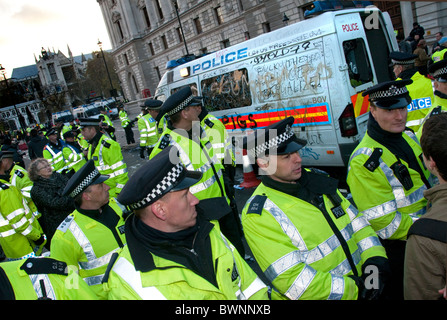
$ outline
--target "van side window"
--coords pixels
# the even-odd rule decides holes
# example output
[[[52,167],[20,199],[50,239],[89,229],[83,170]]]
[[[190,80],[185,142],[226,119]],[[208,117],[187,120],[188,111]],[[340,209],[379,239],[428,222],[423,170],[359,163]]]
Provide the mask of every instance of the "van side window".
[[[201,88],[204,104],[209,111],[223,110],[248,106],[252,105],[252,100],[248,76],[248,72],[246,68],[241,68],[243,69],[236,70],[210,78],[205,79],[201,81]]]
[[[343,48],[345,56],[346,64],[347,62],[351,86],[355,88],[356,87],[373,80],[373,76],[364,41],[360,38],[357,39],[349,40],[343,42]]]

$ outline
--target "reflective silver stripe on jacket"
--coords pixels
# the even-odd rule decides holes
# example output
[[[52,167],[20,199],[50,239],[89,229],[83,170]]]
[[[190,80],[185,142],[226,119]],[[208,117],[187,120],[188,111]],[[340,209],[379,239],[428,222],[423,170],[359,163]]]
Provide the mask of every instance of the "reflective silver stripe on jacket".
[[[326,240],[313,249],[309,250],[299,232],[284,212],[271,200],[267,199],[264,204],[264,209],[270,213],[280,225],[283,231],[289,238],[293,245],[299,249],[289,253],[278,259],[269,266],[267,268],[264,273],[269,280],[273,282],[278,276],[297,265],[302,263],[306,264],[304,268],[291,286],[299,286],[296,288],[289,288],[289,298],[294,297],[299,298],[307,288],[314,276],[314,270],[309,265],[322,259],[331,253],[341,245],[335,233]],[[340,231],[344,239],[347,241],[353,237],[354,233],[370,225],[368,221],[362,216],[357,216],[358,211],[354,206],[350,205],[346,211],[352,221],[347,226]],[[372,247],[380,245],[380,240],[376,237],[372,237],[361,240],[358,244],[358,249],[351,255],[356,266],[361,260],[361,253]],[[349,261],[346,259],[330,271],[334,282],[339,283],[336,277],[340,277],[350,272],[351,268]],[[331,289],[330,297],[339,297],[339,293],[337,290],[340,286],[334,284]]]
[[[385,175],[392,189],[395,199],[389,201],[363,211],[363,215],[369,220],[376,219],[392,213],[396,213],[396,216],[390,224],[376,233],[382,238],[388,238],[399,228],[402,218],[402,213],[398,210],[401,208],[407,207],[416,203],[423,197],[423,193],[427,188],[425,184],[407,196],[405,195],[405,191],[403,186],[395,176],[393,171],[380,157],[379,162],[379,166]],[[351,161],[355,157],[361,154],[371,156],[373,150],[367,147],[358,149],[351,157]],[[414,221],[418,219],[420,215],[425,214],[426,208],[424,207],[418,211],[409,215]]]
[[[107,265],[110,260],[111,256],[118,248],[108,253],[101,257],[97,258],[92,247],[92,245],[79,226],[73,219],[68,228],[71,232],[78,243],[82,249],[87,258],[88,262],[78,262],[80,269],[86,270],[90,270],[101,267]],[[88,277],[83,279],[90,285],[100,284],[103,274],[97,275]]]
[[[112,270],[128,284],[143,300],[167,300],[161,292],[155,287],[143,287],[140,272],[135,270],[134,266],[125,258],[121,257],[117,261],[114,265]]]
[[[30,274],[29,277],[31,281],[38,298],[43,298],[44,296],[42,293],[41,279],[43,282],[46,295],[46,297],[52,300],[56,300],[56,296],[52,285],[50,280],[49,279],[48,275],[44,274]]]

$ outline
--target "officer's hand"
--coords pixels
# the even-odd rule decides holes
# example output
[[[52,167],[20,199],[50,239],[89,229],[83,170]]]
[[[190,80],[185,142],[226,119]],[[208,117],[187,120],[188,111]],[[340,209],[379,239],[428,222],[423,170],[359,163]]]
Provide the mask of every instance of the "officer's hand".
[[[381,257],[372,257],[367,260],[362,267],[362,280],[364,283],[364,288],[361,294],[361,299],[370,300],[376,300],[380,299],[386,284],[390,278],[391,272],[387,258]]]
[[[146,147],[141,147],[140,152],[140,158],[145,159],[145,154],[144,153],[146,149]]]

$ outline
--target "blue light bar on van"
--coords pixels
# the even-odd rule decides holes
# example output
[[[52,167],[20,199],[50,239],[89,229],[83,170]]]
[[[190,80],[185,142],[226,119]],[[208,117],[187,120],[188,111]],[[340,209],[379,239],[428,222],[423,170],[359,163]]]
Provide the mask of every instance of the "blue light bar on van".
[[[372,1],[344,1],[330,0],[328,1],[314,1],[310,9],[305,11],[304,17],[307,18],[317,15],[327,11],[331,11],[343,9],[348,8],[362,8],[373,5]]]
[[[171,60],[166,63],[166,69],[171,69],[188,62],[193,61],[196,57],[195,55],[191,54],[190,55],[186,55],[180,58],[175,60]]]

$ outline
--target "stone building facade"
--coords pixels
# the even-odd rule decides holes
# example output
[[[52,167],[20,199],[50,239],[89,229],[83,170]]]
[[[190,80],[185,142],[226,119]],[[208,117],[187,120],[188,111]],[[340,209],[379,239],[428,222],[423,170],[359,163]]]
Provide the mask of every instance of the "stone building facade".
[[[139,101],[154,94],[157,84],[166,70],[166,62],[177,59],[188,54],[198,55],[219,50],[284,26],[284,23],[294,23],[304,19],[304,12],[312,5],[312,1],[300,0],[164,0],[98,0],[111,42],[116,71],[126,98],[135,104]],[[443,2],[377,1],[373,3],[385,10],[390,10],[396,29],[401,29],[407,36],[411,30],[413,21],[417,21],[426,28],[428,43],[434,42],[435,33],[443,30],[447,22],[447,3]],[[176,4],[182,28],[180,27],[175,6]],[[183,40],[182,29],[186,43]]]

